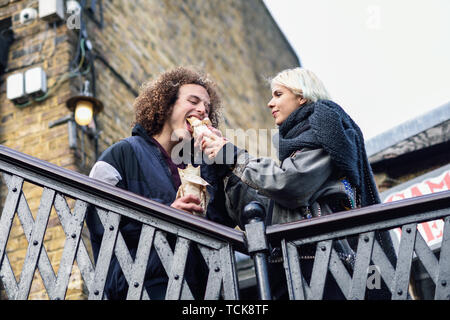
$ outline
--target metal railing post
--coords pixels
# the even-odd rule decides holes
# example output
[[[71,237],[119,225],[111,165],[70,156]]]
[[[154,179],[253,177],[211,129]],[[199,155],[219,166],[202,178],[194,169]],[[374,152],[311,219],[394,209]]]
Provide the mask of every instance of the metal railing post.
[[[268,273],[267,256],[269,250],[268,243],[266,238],[265,229],[265,225],[263,221],[265,214],[264,207],[258,202],[252,200],[244,209],[244,214],[246,241],[248,252],[253,260],[255,268],[255,273],[257,282],[258,292],[260,300],[272,300]]]

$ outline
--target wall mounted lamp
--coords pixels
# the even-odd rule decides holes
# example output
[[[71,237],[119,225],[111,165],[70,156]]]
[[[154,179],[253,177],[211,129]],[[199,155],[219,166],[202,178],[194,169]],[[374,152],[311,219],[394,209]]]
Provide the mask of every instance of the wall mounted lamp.
[[[103,110],[103,103],[91,95],[89,88],[89,81],[84,81],[84,88],[81,94],[69,98],[66,102],[66,107],[73,113],[71,114],[49,123],[49,129],[62,124],[68,123],[69,137],[69,147],[72,149],[78,149],[77,136],[77,130],[80,129],[83,135],[86,134],[89,138],[94,140],[95,146],[95,160],[97,160],[98,154],[98,140],[99,132],[97,131],[94,116]],[[85,164],[84,140],[82,137],[81,142],[82,164]]]
[[[66,102],[66,107],[74,113],[76,123],[81,126],[86,126],[90,124],[93,120],[93,116],[97,114],[103,110],[103,103],[99,100],[92,96],[89,90],[89,81],[85,81],[84,85],[84,89],[81,95],[76,96],[69,98]]]

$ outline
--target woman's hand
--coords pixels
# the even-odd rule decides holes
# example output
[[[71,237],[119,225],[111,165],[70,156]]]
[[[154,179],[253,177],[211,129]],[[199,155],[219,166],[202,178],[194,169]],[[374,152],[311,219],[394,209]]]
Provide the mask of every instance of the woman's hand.
[[[218,153],[222,148],[228,141],[227,139],[223,137],[220,131],[212,127],[208,126],[212,133],[200,133],[195,142],[195,146],[200,146],[203,151],[208,157],[208,158],[212,159],[216,157]]]
[[[190,194],[187,195],[179,198],[174,201],[171,205],[171,207],[185,211],[191,213],[194,211],[199,213],[203,213],[203,208],[199,205],[201,201],[197,196]]]

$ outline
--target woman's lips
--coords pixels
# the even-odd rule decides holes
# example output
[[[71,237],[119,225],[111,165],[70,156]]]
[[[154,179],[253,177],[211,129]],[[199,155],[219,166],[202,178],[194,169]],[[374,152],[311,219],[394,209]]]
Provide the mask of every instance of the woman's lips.
[[[273,111],[272,114],[275,119],[276,115],[279,111]]]

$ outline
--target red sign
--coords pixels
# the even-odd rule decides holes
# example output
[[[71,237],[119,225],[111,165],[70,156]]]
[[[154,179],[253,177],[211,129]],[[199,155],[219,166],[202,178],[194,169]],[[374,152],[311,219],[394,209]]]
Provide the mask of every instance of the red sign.
[[[400,191],[391,194],[386,197],[385,203],[424,195],[442,191],[450,190],[450,170],[445,171],[437,177],[429,178]],[[444,223],[442,219],[422,223],[418,225],[418,229],[422,236],[429,246],[439,243],[442,241]],[[394,231],[400,241],[401,229],[397,227]]]

